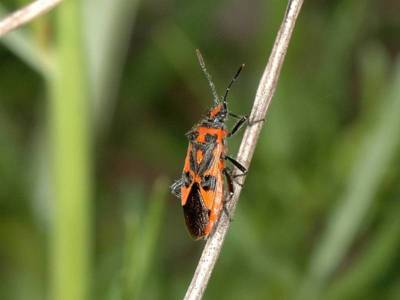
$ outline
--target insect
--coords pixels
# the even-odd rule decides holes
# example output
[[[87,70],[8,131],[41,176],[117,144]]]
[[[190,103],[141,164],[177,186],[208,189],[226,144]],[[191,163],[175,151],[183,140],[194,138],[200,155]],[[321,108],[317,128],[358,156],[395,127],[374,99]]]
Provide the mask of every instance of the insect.
[[[197,240],[202,238],[206,239],[212,232],[222,212],[225,208],[226,198],[230,199],[234,192],[233,182],[235,178],[246,174],[247,170],[243,165],[227,154],[227,146],[226,139],[236,133],[249,119],[245,116],[239,116],[228,111],[227,98],[230,89],[245,65],[241,65],[229,84],[222,99],[219,98],[200,52],[196,50],[201,68],[206,77],[213,95],[214,101],[213,105],[208,111],[205,117],[186,134],[189,144],[181,177],[172,184],[171,192],[181,200],[186,225],[191,236]],[[229,132],[226,126],[228,116],[237,119],[236,123]],[[235,167],[242,172],[233,176],[231,167],[226,166],[227,159]],[[226,192],[224,176],[226,180],[227,190]]]

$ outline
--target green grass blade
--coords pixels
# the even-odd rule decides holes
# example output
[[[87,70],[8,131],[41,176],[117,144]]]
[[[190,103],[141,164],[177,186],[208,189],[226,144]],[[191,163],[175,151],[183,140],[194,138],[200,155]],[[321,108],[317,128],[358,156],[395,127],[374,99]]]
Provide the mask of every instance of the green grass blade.
[[[89,239],[90,209],[90,192],[89,147],[90,143],[89,132],[89,107],[85,60],[83,56],[84,47],[82,42],[81,21],[81,0],[70,0],[64,2],[58,9],[57,13],[56,28],[57,39],[56,48],[56,65],[55,74],[49,82],[51,94],[50,105],[50,137],[53,157],[53,171],[55,206],[55,210],[51,240],[52,260],[52,299],[59,300],[86,300],[88,295],[89,277],[90,243]]]
[[[400,93],[400,64],[397,64],[396,72],[393,81],[389,87],[387,96],[383,98],[381,111],[377,113],[376,124],[365,135],[360,147],[357,161],[355,161],[346,192],[330,219],[325,233],[311,258],[310,271],[303,287],[300,297],[312,295],[320,290],[341,261],[358,231],[387,170],[390,166],[391,160],[397,152],[400,139]]]
[[[357,298],[361,299],[367,297],[366,292],[369,286],[387,274],[391,265],[396,259],[400,244],[400,217],[399,219],[400,208],[399,201],[394,206],[390,206],[385,215],[384,220],[374,237],[369,242],[369,246],[349,272],[339,278],[338,282],[334,284],[324,299],[352,299]]]
[[[145,281],[149,276],[151,265],[154,258],[157,240],[160,234],[166,200],[165,199],[169,190],[166,178],[160,178],[155,182],[149,202],[149,209],[144,219],[139,226],[132,226],[133,230],[128,230],[127,237],[125,259],[123,273],[123,299],[139,299],[144,286]]]
[[[140,0],[99,0],[97,1],[85,1],[84,5],[85,21],[85,39],[87,44],[88,60],[88,67],[90,83],[90,90],[94,104],[93,106],[96,125],[106,129],[114,109],[114,102],[125,59],[130,45],[130,37],[134,28],[133,23],[135,22],[137,9],[139,5]]]
[[[44,77],[49,76],[51,67],[50,62],[45,51],[37,47],[32,37],[26,30],[22,29],[18,29],[4,36],[0,40],[5,46],[29,66],[40,74]],[[0,19],[7,15],[7,11],[1,3],[0,6]]]

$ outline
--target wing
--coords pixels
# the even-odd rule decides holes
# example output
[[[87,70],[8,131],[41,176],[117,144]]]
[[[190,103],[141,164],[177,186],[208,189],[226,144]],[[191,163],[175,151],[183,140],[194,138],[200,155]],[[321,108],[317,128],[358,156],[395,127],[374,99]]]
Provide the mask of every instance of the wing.
[[[213,150],[212,155],[213,159],[209,165],[207,169],[205,169],[202,175],[201,182],[200,186],[201,186],[200,192],[203,200],[207,208],[212,210],[214,206],[219,204],[223,199],[223,182],[222,171],[224,167],[224,161],[220,159],[223,152],[223,146],[220,144],[216,144]]]
[[[194,142],[190,142],[189,144],[182,176],[181,195],[181,202],[184,206],[194,183],[199,183],[200,192],[205,205],[208,209],[212,209],[215,197],[223,197],[223,184],[222,171],[224,167],[224,161],[220,159],[224,150],[223,144],[219,143],[212,143],[206,144]]]
[[[188,149],[186,157],[181,180],[182,180],[182,185],[181,183],[180,191],[181,205],[184,206],[187,200],[194,181],[196,167],[194,159],[192,156],[193,152],[193,147],[192,143],[189,143]]]
[[[194,183],[191,188],[188,195],[187,200],[183,206],[183,208],[186,225],[190,234],[196,239],[200,239],[206,234],[205,230],[209,222],[209,214],[210,210],[205,206],[200,192],[200,188],[198,183]]]

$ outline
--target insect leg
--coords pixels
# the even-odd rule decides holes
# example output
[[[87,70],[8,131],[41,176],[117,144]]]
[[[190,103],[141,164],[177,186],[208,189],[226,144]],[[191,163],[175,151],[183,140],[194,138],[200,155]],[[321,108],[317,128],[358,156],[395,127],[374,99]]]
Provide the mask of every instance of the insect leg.
[[[224,202],[223,211],[229,219],[230,222],[234,221],[233,220],[231,217],[231,216],[228,210],[227,209],[226,205],[225,204]]]
[[[246,167],[245,167],[239,162],[233,158],[227,155],[225,155],[224,159],[228,160],[243,173],[246,173],[247,171]]]
[[[251,121],[249,120],[248,122],[249,126],[252,126],[260,122],[264,122],[265,120],[265,116],[264,118],[257,120]]]
[[[229,112],[229,116],[230,116],[238,120],[234,126],[233,126],[232,130],[228,133],[228,137],[230,137],[237,133],[246,123],[250,126],[252,126],[260,122],[266,121],[265,120],[265,118],[259,120],[251,121],[250,121],[248,116],[245,116],[237,115],[233,113]]]
[[[234,189],[233,182],[230,170],[228,168],[224,168],[223,173],[225,176],[227,181],[229,196],[230,199],[232,197],[234,193]]]
[[[240,130],[247,121],[248,123],[248,117],[246,116],[241,116],[231,113],[229,113],[229,115],[237,119],[239,119],[238,120],[234,126],[233,126],[232,130],[228,133],[228,137],[230,137],[232,136]]]
[[[224,200],[223,207],[223,212],[226,214],[230,221],[232,221],[232,219],[228,210],[227,211],[226,203],[230,201],[234,193],[234,189],[233,180],[231,174],[230,169],[226,168],[224,168],[223,173],[225,175],[228,187],[229,197],[228,199]]]
[[[179,200],[181,197],[181,188],[183,184],[183,179],[181,178],[177,180],[170,186],[171,193],[177,197]]]
[[[231,169],[232,168],[226,167],[225,168],[226,171],[230,177],[232,181],[233,182],[242,187],[243,187],[243,184],[239,182],[236,178],[241,177],[247,175],[247,171],[243,173],[237,174],[231,174],[233,173]]]
[[[247,120],[248,116],[244,116],[235,114],[231,112],[227,113],[230,114],[228,115],[234,118],[239,119],[246,118]]]

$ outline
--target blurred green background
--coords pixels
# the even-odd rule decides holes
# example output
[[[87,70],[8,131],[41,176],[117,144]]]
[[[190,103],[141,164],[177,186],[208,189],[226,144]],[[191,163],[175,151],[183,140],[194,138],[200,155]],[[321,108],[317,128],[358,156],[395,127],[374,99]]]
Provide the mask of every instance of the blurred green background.
[[[184,134],[198,120],[211,104],[211,94],[195,57],[195,48],[201,49],[218,90],[221,94],[239,65],[246,62],[246,67],[230,95],[231,111],[241,114],[248,114],[286,5],[282,0],[183,1],[157,0],[68,0],[53,11],[0,40],[0,299],[110,300],[119,299],[181,299],[188,286],[204,243],[191,240],[185,229],[180,203],[168,192],[168,186],[181,173],[187,142]],[[205,299],[400,299],[400,5],[398,1],[342,0],[338,1],[306,1],[295,29],[276,93],[257,147],[235,217],[205,295]],[[0,5],[1,17],[25,4],[27,0],[4,0]],[[230,140],[230,152],[236,153],[241,136]]]

